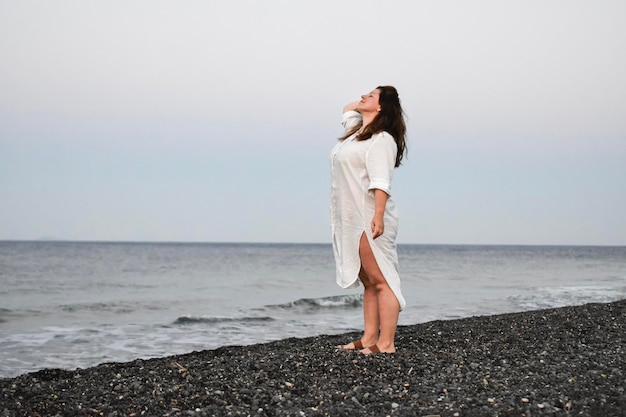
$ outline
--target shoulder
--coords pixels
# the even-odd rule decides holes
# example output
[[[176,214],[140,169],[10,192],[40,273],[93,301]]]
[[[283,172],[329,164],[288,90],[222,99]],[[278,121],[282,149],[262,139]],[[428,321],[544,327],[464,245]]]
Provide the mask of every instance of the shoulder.
[[[394,137],[386,131],[382,131],[372,135],[372,139],[375,141],[386,143],[393,143],[395,146],[396,144]]]

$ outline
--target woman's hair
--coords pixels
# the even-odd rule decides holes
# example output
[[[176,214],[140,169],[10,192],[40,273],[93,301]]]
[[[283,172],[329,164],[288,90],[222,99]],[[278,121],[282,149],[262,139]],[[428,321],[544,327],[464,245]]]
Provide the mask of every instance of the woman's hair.
[[[385,131],[393,137],[396,143],[398,150],[395,163],[395,167],[400,166],[402,160],[407,151],[406,142],[406,126],[404,118],[404,114],[396,88],[392,86],[380,86],[376,88],[380,91],[379,100],[379,104],[381,109],[371,123],[367,125],[363,131],[357,134],[356,139],[360,141],[370,139],[373,134]],[[345,134],[341,139],[344,140],[362,128],[362,122]]]

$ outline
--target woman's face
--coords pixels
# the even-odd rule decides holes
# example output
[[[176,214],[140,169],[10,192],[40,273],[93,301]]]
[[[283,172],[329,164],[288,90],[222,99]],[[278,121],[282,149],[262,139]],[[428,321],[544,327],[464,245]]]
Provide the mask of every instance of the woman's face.
[[[369,93],[362,95],[359,103],[358,104],[357,109],[362,112],[378,112],[380,109],[379,101],[380,91],[377,89],[375,89]]]

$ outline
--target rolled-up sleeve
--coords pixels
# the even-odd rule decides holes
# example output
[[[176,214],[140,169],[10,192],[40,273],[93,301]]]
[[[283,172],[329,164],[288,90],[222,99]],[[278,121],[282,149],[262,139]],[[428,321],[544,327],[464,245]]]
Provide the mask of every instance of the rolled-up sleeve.
[[[397,146],[393,137],[386,132],[382,132],[371,137],[372,144],[367,153],[366,158],[366,167],[369,178],[369,182],[368,191],[372,191],[379,188],[391,196],[391,185],[397,153]]]
[[[359,112],[352,110],[342,113],[342,124],[346,132],[347,132],[361,122],[362,118],[361,114]]]

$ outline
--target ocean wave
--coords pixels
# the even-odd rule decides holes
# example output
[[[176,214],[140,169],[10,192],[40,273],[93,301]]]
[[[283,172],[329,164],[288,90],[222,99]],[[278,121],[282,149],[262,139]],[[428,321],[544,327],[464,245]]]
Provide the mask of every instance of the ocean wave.
[[[363,294],[352,294],[350,295],[345,295],[316,298],[306,298],[282,304],[265,306],[266,308],[275,309],[296,309],[317,310],[343,308],[361,308],[363,301]]]
[[[617,288],[613,286],[585,285],[584,286],[539,287],[535,288],[533,294],[506,297],[523,310],[534,310],[548,308],[553,308],[592,303],[604,303],[616,301],[626,298],[626,287]]]
[[[12,314],[12,310],[4,308],[0,308],[0,323],[8,321],[6,319],[6,317],[11,315]]]
[[[0,323],[5,323],[10,321],[17,320],[25,318],[30,318],[41,315],[42,311],[30,309],[17,309],[17,310],[5,308],[0,308]]]
[[[98,302],[100,303],[81,303],[60,305],[59,308],[63,311],[73,313],[86,311],[105,312],[110,312],[122,314],[134,312],[135,308],[133,303],[118,302],[112,303]]]
[[[274,321],[275,319],[271,317],[267,316],[259,317],[242,317],[238,318],[230,317],[209,317],[187,316],[181,316],[172,323],[175,325],[208,324],[235,323],[244,323],[265,322]]]

